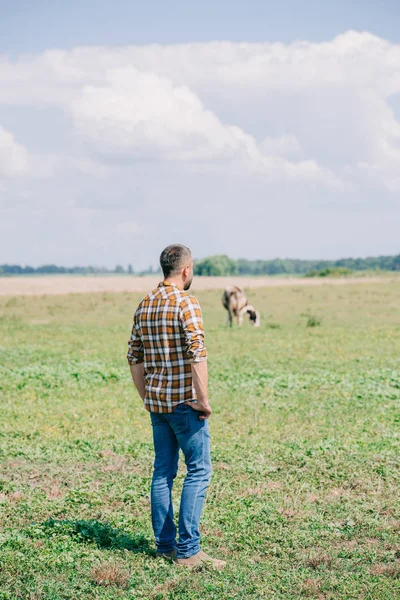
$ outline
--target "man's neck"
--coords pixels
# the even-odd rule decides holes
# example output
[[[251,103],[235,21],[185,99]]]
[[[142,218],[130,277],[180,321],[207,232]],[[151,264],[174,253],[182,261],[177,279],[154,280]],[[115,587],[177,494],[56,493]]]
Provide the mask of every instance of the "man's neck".
[[[173,285],[177,287],[182,290],[184,289],[184,285],[182,280],[178,278],[164,278],[164,283],[168,285]]]

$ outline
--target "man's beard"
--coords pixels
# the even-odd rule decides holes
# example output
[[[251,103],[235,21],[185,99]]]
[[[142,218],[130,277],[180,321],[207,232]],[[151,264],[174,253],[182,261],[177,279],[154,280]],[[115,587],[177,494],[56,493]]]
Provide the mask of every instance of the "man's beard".
[[[189,278],[191,279],[188,279],[184,285],[184,291],[188,291],[190,289],[193,279],[193,275]]]

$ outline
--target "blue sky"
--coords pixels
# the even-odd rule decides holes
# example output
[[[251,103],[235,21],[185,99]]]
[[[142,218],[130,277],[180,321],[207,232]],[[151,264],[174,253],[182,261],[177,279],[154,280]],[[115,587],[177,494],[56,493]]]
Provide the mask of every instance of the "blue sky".
[[[375,2],[327,2],[284,0],[277,2],[177,2],[29,1],[0,2],[0,262],[115,265],[132,263],[138,270],[156,262],[161,247],[175,240],[191,246],[196,257],[220,252],[250,258],[296,257],[305,258],[329,258],[399,253],[400,215],[400,9],[394,0]]]
[[[48,48],[70,48],[77,45],[114,45],[158,43],[167,44],[218,40],[243,41],[276,41],[289,42],[297,40],[324,41],[350,29],[372,32],[391,41],[400,41],[400,7],[397,0],[337,0],[333,1],[309,0],[250,0],[246,2],[234,0],[204,0],[200,2],[165,0],[141,2],[132,0],[70,0],[66,3],[62,0],[16,0],[12,2],[0,0],[0,51],[14,55],[25,52],[39,52]]]

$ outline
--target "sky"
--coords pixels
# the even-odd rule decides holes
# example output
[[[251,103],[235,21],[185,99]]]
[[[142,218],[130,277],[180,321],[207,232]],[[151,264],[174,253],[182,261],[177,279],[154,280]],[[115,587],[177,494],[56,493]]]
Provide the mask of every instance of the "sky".
[[[0,0],[0,263],[115,266],[130,263],[138,270],[157,264],[159,253],[168,243],[181,242],[191,247],[195,258],[220,253],[237,258],[335,258],[400,253],[400,6],[394,0],[318,2],[314,0],[186,2],[136,2],[131,0],[9,1]]]

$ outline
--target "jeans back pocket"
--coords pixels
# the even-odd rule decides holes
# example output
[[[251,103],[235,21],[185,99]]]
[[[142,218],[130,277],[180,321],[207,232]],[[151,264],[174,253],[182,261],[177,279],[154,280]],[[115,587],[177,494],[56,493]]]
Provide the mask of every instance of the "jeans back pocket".
[[[182,403],[177,406],[172,413],[168,413],[168,419],[171,427],[176,435],[182,434],[188,431],[189,427],[188,412],[189,408],[186,404]]]

